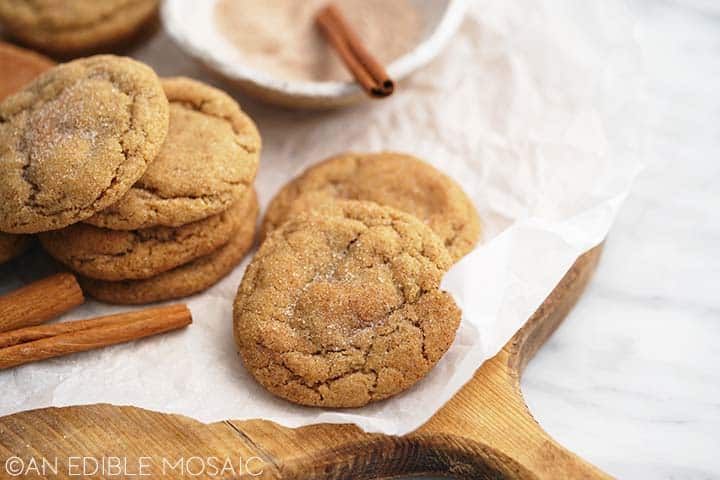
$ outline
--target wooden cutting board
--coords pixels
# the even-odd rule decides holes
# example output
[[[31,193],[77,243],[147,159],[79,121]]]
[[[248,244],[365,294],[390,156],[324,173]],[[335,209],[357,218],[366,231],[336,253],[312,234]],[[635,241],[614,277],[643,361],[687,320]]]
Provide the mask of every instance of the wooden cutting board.
[[[423,426],[416,431],[401,437],[365,433],[355,426],[322,424],[295,429],[285,428],[266,420],[228,421],[205,424],[186,417],[106,404],[27,411],[0,418],[0,478],[13,478],[8,470],[21,464],[11,457],[17,456],[24,466],[25,478],[79,478],[76,474],[85,468],[92,478],[120,478],[126,477],[145,478],[225,478],[340,479],[364,479],[423,474],[438,474],[462,479],[491,478],[550,479],[611,478],[558,444],[546,434],[533,418],[524,402],[520,388],[520,376],[525,365],[558,326],[581,295],[595,269],[602,247],[596,247],[578,260],[538,310],[498,354],[477,370],[472,380]],[[121,466],[114,470],[115,458],[122,460]],[[34,459],[39,470],[31,469]]]

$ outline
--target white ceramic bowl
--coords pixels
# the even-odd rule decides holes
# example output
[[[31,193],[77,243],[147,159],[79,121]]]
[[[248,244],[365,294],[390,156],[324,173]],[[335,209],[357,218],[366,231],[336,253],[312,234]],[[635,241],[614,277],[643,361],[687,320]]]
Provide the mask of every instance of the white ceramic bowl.
[[[248,94],[272,103],[299,108],[329,108],[354,104],[368,97],[354,82],[317,82],[280,79],[244,64],[242,56],[215,27],[213,14],[217,0],[165,0],[161,12],[166,30],[179,46],[206,66]],[[419,10],[424,26],[423,38],[414,49],[386,67],[390,76],[398,81],[429,62],[436,57],[459,27],[465,11],[466,0],[410,0]]]

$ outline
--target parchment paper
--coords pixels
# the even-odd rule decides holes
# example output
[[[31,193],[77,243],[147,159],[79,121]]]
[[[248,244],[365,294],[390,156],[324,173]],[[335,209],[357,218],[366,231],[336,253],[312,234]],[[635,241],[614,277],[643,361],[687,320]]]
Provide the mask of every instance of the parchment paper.
[[[291,427],[320,422],[352,422],[369,431],[402,434],[419,427],[461,387],[484,361],[495,354],[542,302],[579,255],[604,239],[641,163],[641,75],[632,37],[632,20],[623,7],[611,1],[595,2],[516,0],[504,2],[473,1],[460,31],[440,58],[399,87],[396,97],[336,112],[295,112],[264,106],[240,95],[235,96],[258,123],[265,144],[257,187],[264,205],[285,182],[309,165],[340,151],[400,150],[423,157],[458,180],[472,196],[484,222],[484,242],[449,273],[444,284],[464,310],[463,322],[451,350],[425,379],[403,395],[361,409],[333,410],[296,407],[265,392],[245,371],[235,351],[231,331],[231,303],[247,262],[211,290],[187,300],[194,315],[194,324],[185,331],[0,372],[0,415],[41,407],[104,402],[182,414],[207,422],[228,419],[266,418]],[[134,54],[165,75],[184,75],[211,80],[162,33]],[[51,272],[47,258],[38,253],[0,268],[0,291],[7,291]],[[61,320],[84,318],[128,309],[91,302]]]

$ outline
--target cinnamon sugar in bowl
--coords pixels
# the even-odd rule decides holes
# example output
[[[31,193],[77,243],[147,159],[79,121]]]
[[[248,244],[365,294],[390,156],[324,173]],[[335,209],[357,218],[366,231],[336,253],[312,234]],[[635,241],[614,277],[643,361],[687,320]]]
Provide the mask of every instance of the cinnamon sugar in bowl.
[[[268,0],[261,2],[253,0],[165,0],[162,10],[162,17],[167,30],[176,43],[188,53],[246,93],[271,103],[300,108],[320,108],[337,107],[356,103],[367,98],[332,50],[314,28],[314,13],[326,4],[328,0]],[[442,49],[461,24],[466,0],[401,0],[390,2],[383,0],[336,0],[336,5],[341,8],[371,50],[386,66],[389,74],[396,80],[400,80],[432,60]]]

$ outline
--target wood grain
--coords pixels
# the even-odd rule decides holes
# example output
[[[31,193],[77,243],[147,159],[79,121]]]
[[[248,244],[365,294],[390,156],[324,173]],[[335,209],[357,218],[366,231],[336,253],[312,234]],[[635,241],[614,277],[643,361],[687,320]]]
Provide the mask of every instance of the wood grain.
[[[359,479],[386,478],[401,475],[436,474],[463,479],[554,479],[577,478],[600,479],[609,477],[562,447],[545,433],[529,413],[520,390],[520,375],[526,363],[558,326],[582,293],[599,259],[601,248],[597,247],[580,258],[542,305],[500,353],[477,370],[472,380],[423,426],[413,433],[400,437],[364,433],[353,425],[319,425],[290,429],[262,420],[220,422],[207,425],[182,416],[163,414],[136,408],[100,405],[45,409],[20,413],[0,418],[0,479],[5,458],[15,455],[26,461],[32,458],[58,459],[58,474],[47,478],[78,478],[67,474],[71,456],[109,457],[120,456],[126,461],[127,474],[137,473],[142,459],[152,478],[271,478],[294,479]],[[234,473],[222,476],[208,468],[208,458],[232,461]],[[179,470],[192,457],[199,458],[188,471]],[[119,478],[106,475],[98,475],[92,478]],[[31,474],[25,478],[45,478]]]

